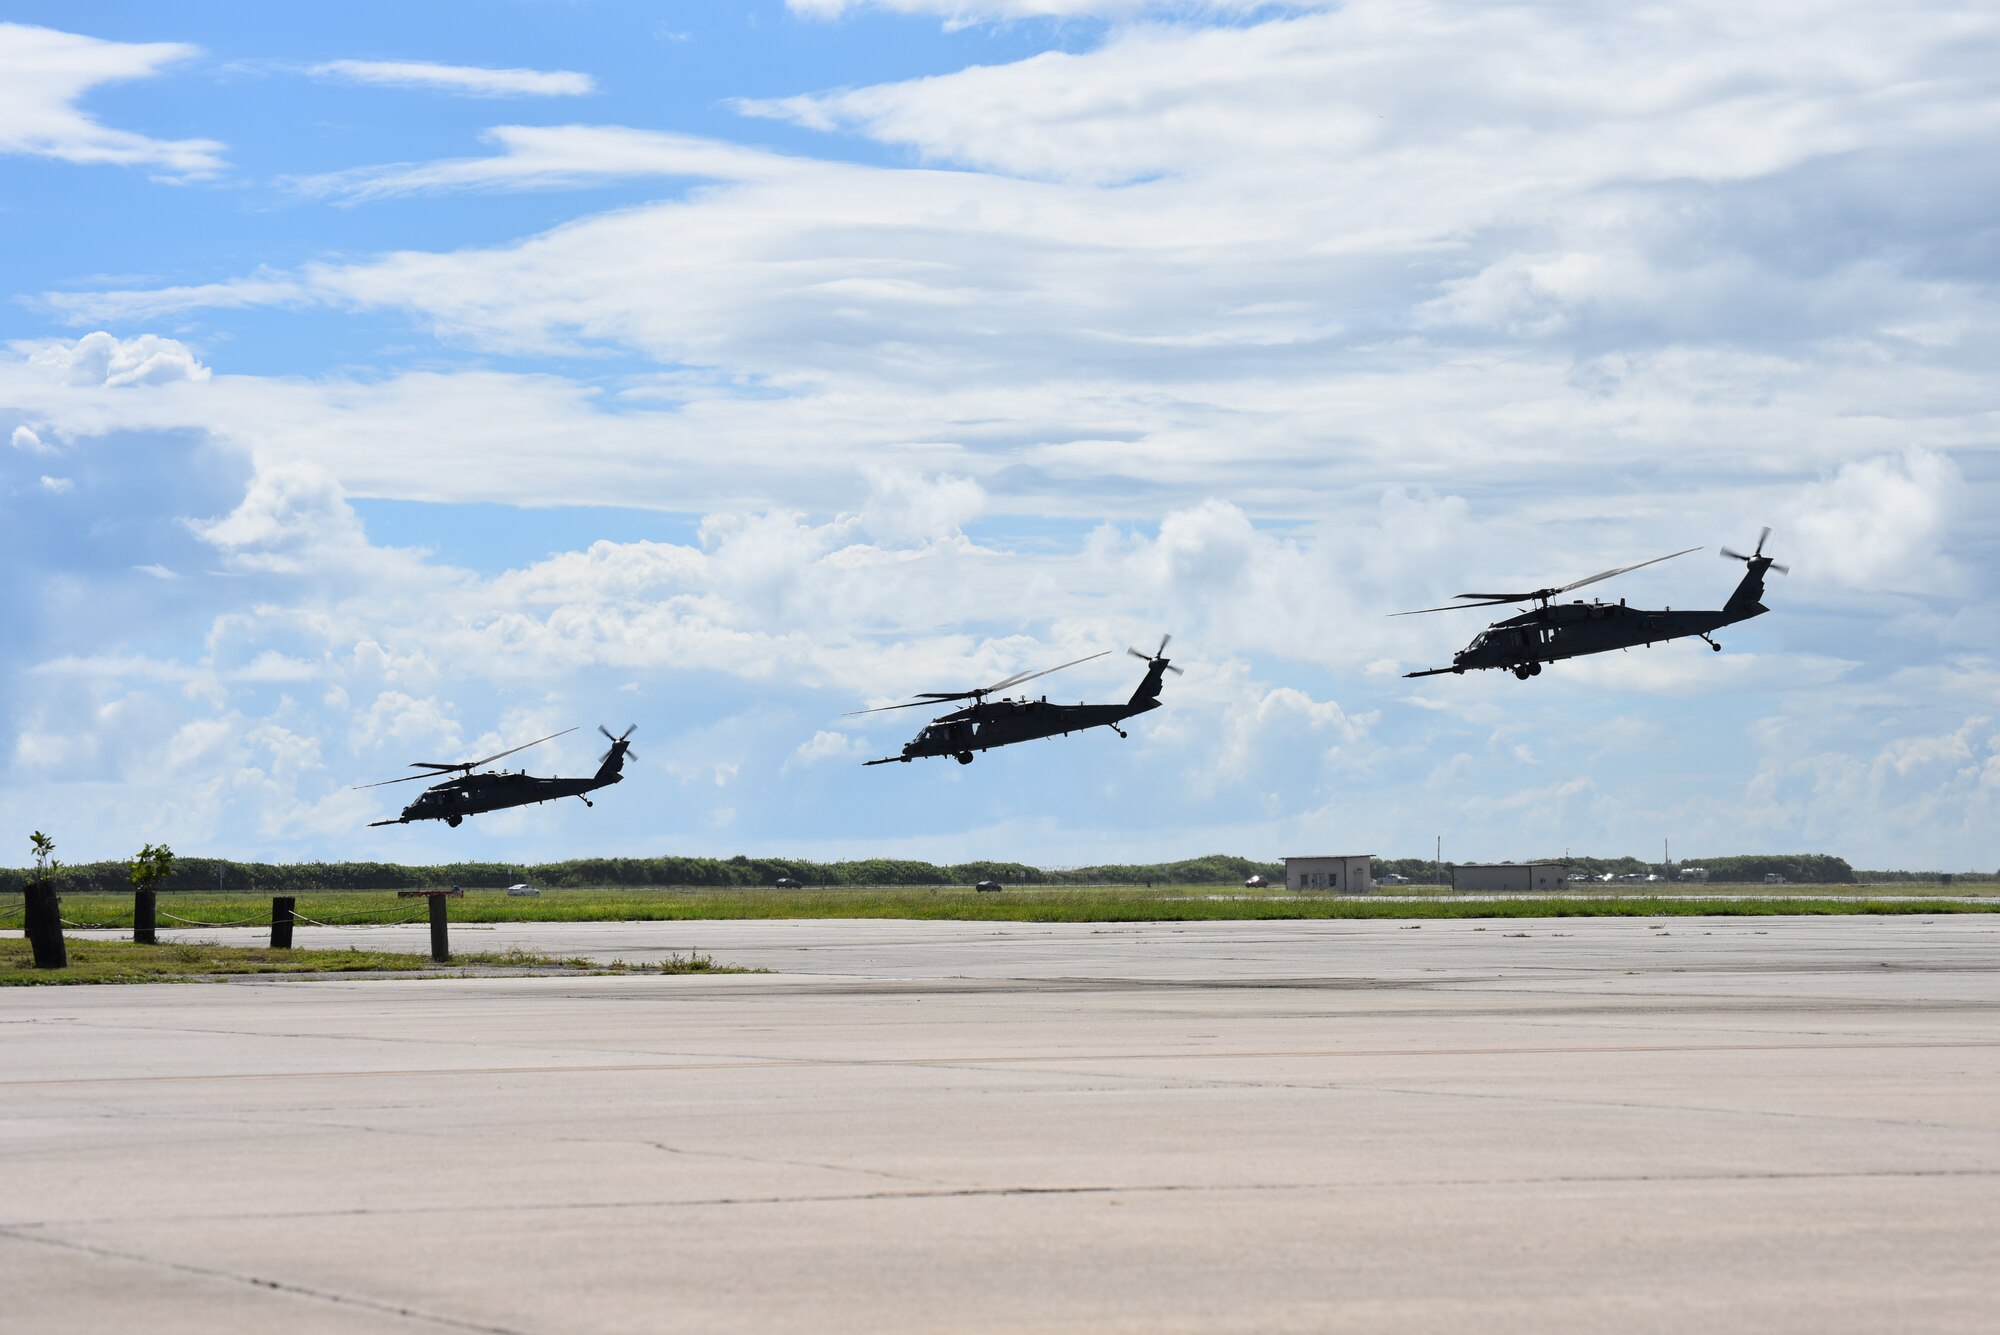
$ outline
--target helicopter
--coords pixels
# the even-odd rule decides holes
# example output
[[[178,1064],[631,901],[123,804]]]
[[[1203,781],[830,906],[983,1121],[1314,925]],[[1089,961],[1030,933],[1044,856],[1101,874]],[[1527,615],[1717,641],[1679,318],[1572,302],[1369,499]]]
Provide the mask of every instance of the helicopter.
[[[865,714],[965,699],[973,703],[932,720],[897,755],[863,762],[869,766],[950,754],[962,765],[971,763],[976,752],[1106,725],[1123,738],[1129,735],[1117,725],[1125,719],[1157,708],[1165,672],[1183,673],[1164,656],[1170,634],[1151,655],[1129,648],[1128,653],[1148,663],[1147,673],[1128,701],[1122,704],[1050,704],[1046,698],[986,700],[988,696],[1039,677],[1107,655],[1108,650],[1044,670],[1018,674],[986,687],[956,692],[927,692],[910,701],[851,713]]]
[[[369,788],[419,779],[436,779],[444,773],[457,775],[426,789],[394,819],[368,823],[373,827],[432,819],[444,820],[449,827],[457,828],[466,816],[573,796],[592,806],[586,793],[621,782],[624,761],[638,758],[629,750],[629,738],[636,729],[636,723],[615,737],[600,724],[599,729],[611,744],[593,777],[535,777],[522,772],[472,773],[476,769],[517,752],[575,731],[575,727],[472,762],[412,762],[413,766],[426,772],[357,787]]]
[[[1398,616],[1535,601],[1535,608],[1494,623],[1453,656],[1452,666],[1406,673],[1407,678],[1503,667],[1522,680],[1539,675],[1545,662],[1690,636],[1698,637],[1719,653],[1722,646],[1711,637],[1715,630],[1765,613],[1763,579],[1768,569],[1786,573],[1789,569],[1761,551],[1772,530],[1766,525],[1750,555],[1722,547],[1721,556],[1746,563],[1746,573],[1721,610],[1643,610],[1597,601],[1553,602],[1562,593],[1701,549],[1692,548],[1629,566],[1604,571],[1566,585],[1521,593],[1465,593],[1456,597],[1473,601],[1392,614]]]

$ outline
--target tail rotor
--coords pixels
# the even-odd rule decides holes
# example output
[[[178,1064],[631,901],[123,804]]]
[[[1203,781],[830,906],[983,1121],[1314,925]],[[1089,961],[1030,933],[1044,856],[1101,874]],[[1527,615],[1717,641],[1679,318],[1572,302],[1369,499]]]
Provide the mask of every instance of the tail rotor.
[[[1134,648],[1128,648],[1128,654],[1152,665],[1157,665],[1178,675],[1184,674],[1184,669],[1173,665],[1165,658],[1165,650],[1172,638],[1171,634],[1164,634],[1157,649],[1151,654],[1144,653]]]
[[[601,723],[597,728],[611,744],[607,750],[599,759],[600,766],[610,760],[615,753],[625,759],[637,761],[637,754],[630,750],[628,739],[636,729],[636,724],[629,726],[623,733],[614,736]]]
[[[1720,548],[1720,554],[1725,558],[1738,560],[1754,566],[1760,563],[1765,568],[1775,570],[1780,574],[1789,573],[1789,567],[1763,555],[1762,548],[1772,532],[1771,526],[1763,526],[1753,552],[1747,555],[1726,547]]]

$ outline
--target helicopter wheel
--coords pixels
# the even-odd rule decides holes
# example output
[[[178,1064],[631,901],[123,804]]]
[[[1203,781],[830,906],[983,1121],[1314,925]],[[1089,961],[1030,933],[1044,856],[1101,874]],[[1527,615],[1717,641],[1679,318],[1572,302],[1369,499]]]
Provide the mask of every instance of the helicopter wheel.
[[[1513,672],[1517,679],[1525,680],[1529,678],[1532,674],[1529,666],[1524,664],[1514,667]]]
[[[1710,646],[1712,650],[1719,653],[1722,649],[1722,646],[1717,642],[1710,641]]]
[[[970,751],[961,751],[956,754],[956,760],[962,765],[968,765],[972,763],[974,757]]]
[[[1540,675],[1543,669],[1541,663],[1537,662],[1529,665],[1529,675],[1536,676]]]
[[[445,818],[449,827],[456,828],[462,823],[463,817],[458,815],[452,815]]]

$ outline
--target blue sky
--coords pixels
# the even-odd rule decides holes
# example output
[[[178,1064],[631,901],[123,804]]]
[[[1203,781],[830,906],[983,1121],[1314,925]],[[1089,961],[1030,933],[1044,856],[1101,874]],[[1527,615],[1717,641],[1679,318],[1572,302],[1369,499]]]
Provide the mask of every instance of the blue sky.
[[[1663,6],[1002,0],[819,0],[735,6],[513,2],[408,6],[14,5],[0,45],[0,510],[9,575],[0,598],[0,829],[48,829],[71,858],[125,855],[146,841],[246,858],[519,859],[656,852],[1019,858],[1042,863],[1353,850],[1495,859],[1576,852],[1829,850],[1868,866],[1993,867],[2000,789],[1993,528],[2000,19],[1979,8]],[[1610,588],[1638,605],[1719,606],[1740,570],[1713,555],[1767,525],[1791,572],[1719,656],[1687,643],[1561,665],[1540,676],[1404,680],[1477,632],[1475,617],[1388,618],[1474,586],[1551,583],[1701,543]],[[948,763],[862,769],[922,720],[846,711],[1159,638],[1188,670],[1126,741],[1095,734]],[[396,800],[352,785],[581,724],[531,757],[538,773],[588,768],[597,724],[640,724],[630,780],[603,798],[441,827],[368,829]],[[1052,699],[1122,699],[1140,666],[1118,654],[1048,681]]]

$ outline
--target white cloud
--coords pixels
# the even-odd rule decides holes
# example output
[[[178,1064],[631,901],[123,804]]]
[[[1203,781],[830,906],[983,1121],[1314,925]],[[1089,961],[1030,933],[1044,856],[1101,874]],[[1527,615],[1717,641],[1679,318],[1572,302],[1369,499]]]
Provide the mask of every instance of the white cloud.
[[[73,479],[44,475],[40,479],[40,485],[44,490],[57,495],[67,494],[73,491],[75,485]]]
[[[821,729],[796,748],[787,762],[786,769],[818,764],[830,760],[853,761],[867,754],[867,745],[862,740],[840,732]]]
[[[15,427],[10,438],[11,447],[22,452],[43,454],[54,452],[54,447],[44,442],[38,433],[24,423]]]
[[[817,19],[837,19],[853,11],[870,8],[905,14],[938,16],[952,27],[976,22],[1034,18],[1072,18],[1095,17],[1126,19],[1153,13],[1162,15],[1200,17],[1243,15],[1264,11],[1321,8],[1335,0],[786,0],[788,10]]]
[[[1843,464],[1832,478],[1804,489],[1783,519],[1787,531],[1776,538],[1769,550],[1799,567],[1801,574],[1864,589],[1931,589],[1954,581],[1956,574],[1941,548],[1965,492],[1965,479],[1951,458],[1915,447],[1898,455],[1868,457]]]
[[[28,365],[68,385],[115,387],[164,384],[182,380],[206,381],[212,373],[182,342],[148,333],[124,340],[99,330],[74,341],[51,340],[39,343],[16,343],[16,350],[25,352]]]
[[[193,178],[210,175],[223,168],[222,144],[208,139],[162,140],[102,125],[76,105],[92,89],[105,83],[152,77],[168,66],[193,58],[199,50],[183,43],[120,43],[15,23],[0,23],[0,153],[30,154],[77,163],[154,167],[174,177]]]
[[[532,190],[563,189],[627,178],[656,177],[743,181],[813,173],[812,163],[700,137],[614,126],[500,126],[481,135],[503,151],[497,156],[358,168],[295,179],[294,187],[306,195],[356,202],[403,195],[464,190]]]
[[[570,71],[540,71],[531,69],[469,67],[418,61],[377,60],[373,61],[346,59],[311,66],[306,72],[316,77],[384,86],[423,88],[474,97],[579,96],[597,92],[595,81],[587,74]]]

